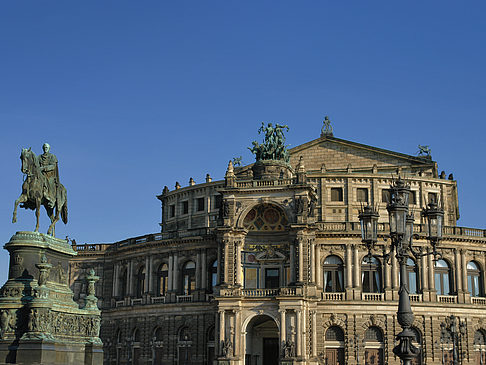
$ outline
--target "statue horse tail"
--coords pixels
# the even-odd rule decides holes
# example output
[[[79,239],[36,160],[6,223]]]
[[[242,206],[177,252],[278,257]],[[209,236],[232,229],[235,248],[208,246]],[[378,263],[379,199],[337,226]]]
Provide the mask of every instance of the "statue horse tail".
[[[60,212],[61,218],[64,224],[67,224],[68,220],[68,216],[67,197],[67,193],[65,188],[62,184],[60,185],[61,189],[61,196],[62,206]]]

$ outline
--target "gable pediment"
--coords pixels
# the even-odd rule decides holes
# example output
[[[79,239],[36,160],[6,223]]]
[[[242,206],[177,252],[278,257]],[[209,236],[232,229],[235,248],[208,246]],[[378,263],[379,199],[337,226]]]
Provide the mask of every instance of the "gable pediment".
[[[319,138],[289,150],[290,154],[290,162],[292,166],[296,166],[301,156],[303,157],[305,167],[307,171],[318,171],[323,170],[323,166],[326,171],[341,171],[346,170],[349,166],[354,171],[367,170],[371,170],[374,166],[380,170],[388,170],[400,167],[412,167],[420,169],[427,169],[432,168],[436,163],[429,158],[413,156],[361,144],[328,136]]]

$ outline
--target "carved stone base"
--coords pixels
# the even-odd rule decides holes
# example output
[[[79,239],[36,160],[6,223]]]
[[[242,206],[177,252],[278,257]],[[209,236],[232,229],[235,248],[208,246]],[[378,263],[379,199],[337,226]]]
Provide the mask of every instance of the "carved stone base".
[[[16,363],[25,364],[50,364],[54,365],[75,364],[86,364],[85,359],[86,352],[88,353],[90,358],[96,357],[97,353],[93,351],[92,346],[86,346],[79,344],[60,343],[53,340],[45,340],[41,339],[37,340],[33,339],[31,340],[20,340],[18,345]],[[101,356],[97,363],[92,361],[87,364],[102,364],[102,351]]]
[[[275,180],[281,178],[286,179],[292,177],[292,172],[290,166],[286,162],[278,160],[260,160],[255,163],[252,168],[253,172],[253,178],[256,180]]]

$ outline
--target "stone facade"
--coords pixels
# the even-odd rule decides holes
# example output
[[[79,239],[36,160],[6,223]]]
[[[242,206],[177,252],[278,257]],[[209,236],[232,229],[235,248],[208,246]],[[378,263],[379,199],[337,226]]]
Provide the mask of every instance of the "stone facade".
[[[415,213],[415,245],[424,253],[430,252],[421,211],[431,200],[439,202],[445,209],[444,238],[440,244],[443,260],[434,262],[431,255],[410,259],[411,302],[415,315],[414,330],[422,353],[416,364],[438,364],[450,361],[450,344],[440,325],[452,313],[464,321],[466,330],[460,340],[460,352],[464,364],[479,364],[479,356],[486,354],[486,302],[484,285],[486,264],[486,230],[456,227],[459,214],[456,181],[438,173],[437,164],[428,157],[415,157],[343,140],[324,134],[319,138],[290,150],[290,164],[273,163],[235,167],[229,162],[224,181],[212,181],[208,175],[204,183],[196,184],[191,180],[188,187],[165,188],[157,198],[162,202],[161,232],[109,244],[73,245],[78,254],[71,262],[70,281],[76,300],[83,300],[83,285],[87,268],[94,267],[101,279],[95,288],[102,314],[101,332],[105,364],[310,364],[400,364],[392,352],[399,329],[396,319],[399,279],[397,259],[385,261],[380,257],[387,248],[388,216],[386,210],[388,189],[397,170],[409,181],[412,190],[411,207]],[[369,202],[379,210],[379,239],[373,262],[364,262],[366,252],[361,240],[358,209]]]

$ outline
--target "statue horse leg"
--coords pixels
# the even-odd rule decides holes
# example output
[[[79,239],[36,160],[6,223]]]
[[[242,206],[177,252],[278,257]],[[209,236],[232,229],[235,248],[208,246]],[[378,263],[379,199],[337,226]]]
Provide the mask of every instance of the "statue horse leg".
[[[44,206],[49,217],[51,221],[51,223],[48,229],[47,234],[54,236],[55,226],[56,223],[59,219],[59,214],[56,205],[56,213],[54,216],[54,208],[49,208],[47,203]]]
[[[12,220],[12,223],[16,223],[17,219],[17,209],[19,204],[22,203],[26,202],[28,198],[27,197],[23,192],[15,202],[14,204],[14,208]]]
[[[34,231],[34,232],[38,232],[39,228],[40,209],[41,205],[41,200],[40,198],[36,198],[36,227]]]

